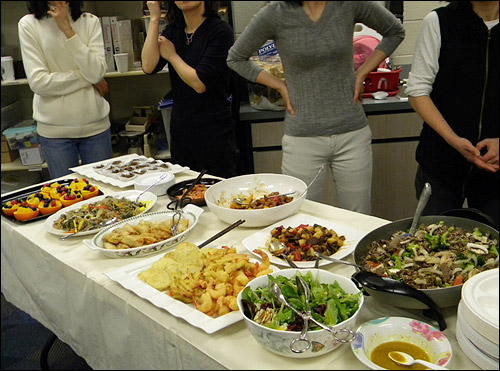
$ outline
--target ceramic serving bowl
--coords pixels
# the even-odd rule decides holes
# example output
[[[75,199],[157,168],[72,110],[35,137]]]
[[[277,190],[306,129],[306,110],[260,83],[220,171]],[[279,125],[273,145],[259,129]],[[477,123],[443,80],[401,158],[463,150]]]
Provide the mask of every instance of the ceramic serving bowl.
[[[244,227],[260,227],[267,226],[294,214],[298,212],[307,195],[307,185],[301,180],[291,176],[279,174],[249,174],[230,178],[219,182],[211,186],[205,193],[205,200],[208,207],[218,218],[227,223],[231,224],[241,219],[245,220]],[[228,206],[233,198],[254,195],[254,199],[262,197],[272,192],[278,192],[281,194],[288,193],[293,191],[297,192],[291,202],[278,206],[261,209],[232,209]]]
[[[148,172],[147,174],[141,175],[134,179],[134,186],[135,190],[142,191],[146,189],[154,183],[161,177],[165,174],[165,177],[151,188],[148,190],[158,196],[166,195],[168,189],[175,183],[175,177],[173,173],[165,172]]]
[[[244,289],[238,294],[237,301],[246,326],[256,341],[260,343],[264,348],[278,355],[295,358],[308,358],[320,356],[336,349],[343,344],[335,339],[333,335],[328,331],[323,329],[317,330],[309,330],[306,337],[311,340],[312,344],[310,348],[302,353],[294,353],[290,348],[291,342],[300,336],[301,331],[293,331],[275,330],[260,324],[249,318],[243,309],[242,297]],[[275,277],[280,276],[291,278],[295,276],[298,272],[303,276],[310,270],[314,278],[318,279],[320,283],[332,284],[336,281],[344,291],[350,294],[355,294],[360,292],[350,279],[321,269],[286,269],[273,272],[271,275]],[[334,329],[345,329],[354,330],[356,319],[363,306],[364,300],[363,295],[359,295],[359,306],[356,312],[348,319],[331,327]],[[254,290],[259,287],[267,287],[269,280],[267,275],[255,278],[246,285]]]
[[[358,327],[356,338],[351,344],[351,348],[355,356],[365,365],[373,370],[402,369],[406,367],[391,361],[393,365],[389,368],[382,367],[372,361],[373,352],[376,347],[382,344],[392,342],[400,342],[409,343],[416,346],[427,353],[430,362],[440,366],[446,367],[452,359],[452,348],[450,343],[444,334],[440,331],[426,323],[415,319],[400,317],[385,317],[371,320]]]
[[[92,250],[102,252],[107,258],[142,257],[165,250],[176,245],[186,239],[186,238],[198,222],[200,216],[204,210],[198,206],[192,205],[186,205],[182,210],[182,214],[181,218],[189,220],[188,228],[184,231],[170,238],[155,243],[133,248],[125,249],[110,249],[104,248],[103,236],[118,228],[123,228],[125,224],[136,225],[143,221],[154,223],[172,219],[174,211],[165,211],[142,214],[122,221],[114,224],[101,231],[90,240],[83,240],[84,244]]]

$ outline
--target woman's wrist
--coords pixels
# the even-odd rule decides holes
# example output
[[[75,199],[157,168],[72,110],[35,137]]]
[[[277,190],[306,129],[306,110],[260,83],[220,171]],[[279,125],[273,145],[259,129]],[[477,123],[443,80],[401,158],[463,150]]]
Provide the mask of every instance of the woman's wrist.
[[[69,39],[73,37],[73,36],[77,34],[76,33],[70,26],[69,29],[63,31],[63,32],[65,35],[67,39]]]

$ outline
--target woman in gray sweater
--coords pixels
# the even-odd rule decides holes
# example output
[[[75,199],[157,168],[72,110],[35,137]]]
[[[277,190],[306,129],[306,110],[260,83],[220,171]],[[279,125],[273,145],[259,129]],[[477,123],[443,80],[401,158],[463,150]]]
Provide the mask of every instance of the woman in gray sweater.
[[[254,17],[230,50],[227,60],[229,67],[248,80],[268,86],[279,91],[287,107],[285,118],[285,134],[282,140],[283,153],[282,172],[300,178],[308,184],[324,164],[329,164],[333,172],[340,207],[367,214],[371,214],[371,187],[372,167],[371,132],[360,101],[365,77],[394,51],[404,38],[404,30],[399,20],[377,2],[337,1],[273,1],[262,8]],[[353,30],[356,23],[362,23],[384,36],[375,51],[355,73],[353,61]],[[282,61],[286,82],[270,74],[248,59],[269,39],[274,40]],[[308,191],[308,198],[321,202],[326,171],[323,173]]]

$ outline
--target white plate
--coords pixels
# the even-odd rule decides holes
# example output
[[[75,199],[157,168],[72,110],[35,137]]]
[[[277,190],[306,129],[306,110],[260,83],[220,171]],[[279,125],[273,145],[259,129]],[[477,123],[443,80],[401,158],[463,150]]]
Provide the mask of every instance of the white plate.
[[[116,161],[128,162],[132,160],[141,158],[150,161],[156,160],[153,158],[148,158],[144,156],[140,156],[136,154],[130,154],[102,161],[76,167],[70,168],[70,170],[83,176],[107,183],[117,187],[123,188],[128,187],[134,186],[134,179],[126,181],[124,181],[101,174],[97,173],[94,169],[95,166],[99,164],[107,164]],[[175,174],[179,173],[183,171],[189,170],[189,167],[184,167],[176,164],[172,164],[168,162],[164,162],[170,166],[169,172]]]
[[[484,336],[498,345],[499,341],[499,269],[495,268],[475,275],[466,281],[463,286],[461,291],[463,308],[464,319],[476,329]]]
[[[260,257],[252,251],[257,248],[264,251],[269,257],[271,264],[274,264],[289,267],[286,261],[272,255],[265,246],[267,241],[271,239],[271,230],[282,225],[286,228],[299,226],[301,224],[306,224],[313,225],[314,223],[335,231],[340,236],[345,236],[345,244],[334,254],[330,256],[333,258],[341,259],[352,253],[355,249],[357,243],[366,233],[347,225],[332,221],[322,219],[302,213],[299,213],[291,217],[287,218],[261,230],[246,238],[242,242],[246,249],[256,256]],[[311,268],[315,266],[315,261],[296,261],[295,264],[300,268]],[[325,259],[321,259],[318,265],[322,266],[333,263]]]
[[[102,240],[103,236],[118,228],[122,228],[125,224],[136,225],[141,221],[157,222],[166,220],[173,217],[174,211],[170,210],[143,214],[136,216],[127,219],[112,225],[103,230],[93,237],[92,241],[84,240],[83,243],[93,250],[102,252],[106,257],[113,258],[136,257],[142,257],[165,250],[183,241],[196,225],[200,216],[205,210],[195,205],[188,204],[183,209],[182,219],[190,220],[188,227],[184,232],[180,233],[175,236],[162,241],[147,245],[128,249],[105,249]]]
[[[136,197],[143,191],[132,190],[130,191],[126,191],[108,194],[107,195],[97,196],[74,204],[63,208],[57,212],[51,215],[45,220],[44,227],[47,232],[61,236],[67,235],[69,232],[62,231],[53,227],[54,222],[63,214],[74,209],[79,209],[83,205],[96,202],[101,200],[108,196],[113,196],[117,198],[124,198],[135,201]],[[142,213],[145,213],[151,209],[155,204],[157,200],[157,196],[150,192],[146,192],[140,197],[139,201],[150,201],[148,205]],[[88,235],[97,233],[107,227],[102,227],[94,230],[86,231],[79,233],[80,236]]]
[[[478,366],[482,369],[487,370],[499,370],[499,361],[485,353],[480,349],[475,346],[467,337],[463,332],[463,329],[457,325],[456,330],[456,337],[459,344],[464,354]]]
[[[243,319],[239,311],[233,311],[222,316],[213,318],[196,309],[193,304],[186,304],[152,287],[137,277],[140,272],[150,268],[153,263],[164,256],[153,256],[103,274],[112,280],[117,282],[125,288],[133,292],[142,298],[147,300],[156,306],[165,310],[176,317],[184,319],[193,326],[201,329],[210,334],[235,323]],[[270,266],[273,271],[277,271],[278,268]],[[258,260],[250,258],[251,263]]]

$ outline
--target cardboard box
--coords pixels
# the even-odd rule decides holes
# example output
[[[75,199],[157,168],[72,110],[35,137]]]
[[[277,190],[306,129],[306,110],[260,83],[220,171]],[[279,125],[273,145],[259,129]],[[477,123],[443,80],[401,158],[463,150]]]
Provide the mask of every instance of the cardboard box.
[[[32,165],[36,165],[43,164],[44,160],[43,154],[41,150],[41,146],[36,147],[21,149],[19,150],[19,154],[21,158],[21,161],[24,166]]]
[[[7,152],[11,149],[10,148],[7,141],[2,140],[1,143],[1,151],[2,153]]]
[[[4,152],[3,149],[3,143],[5,142],[2,142],[1,162],[2,163],[8,163],[12,162],[20,156],[20,155],[18,150],[11,150],[7,144],[7,148],[8,150]]]
[[[133,108],[133,114],[127,123],[125,127],[126,131],[144,132],[148,129],[152,122],[152,118],[155,111],[155,106],[137,106]]]

